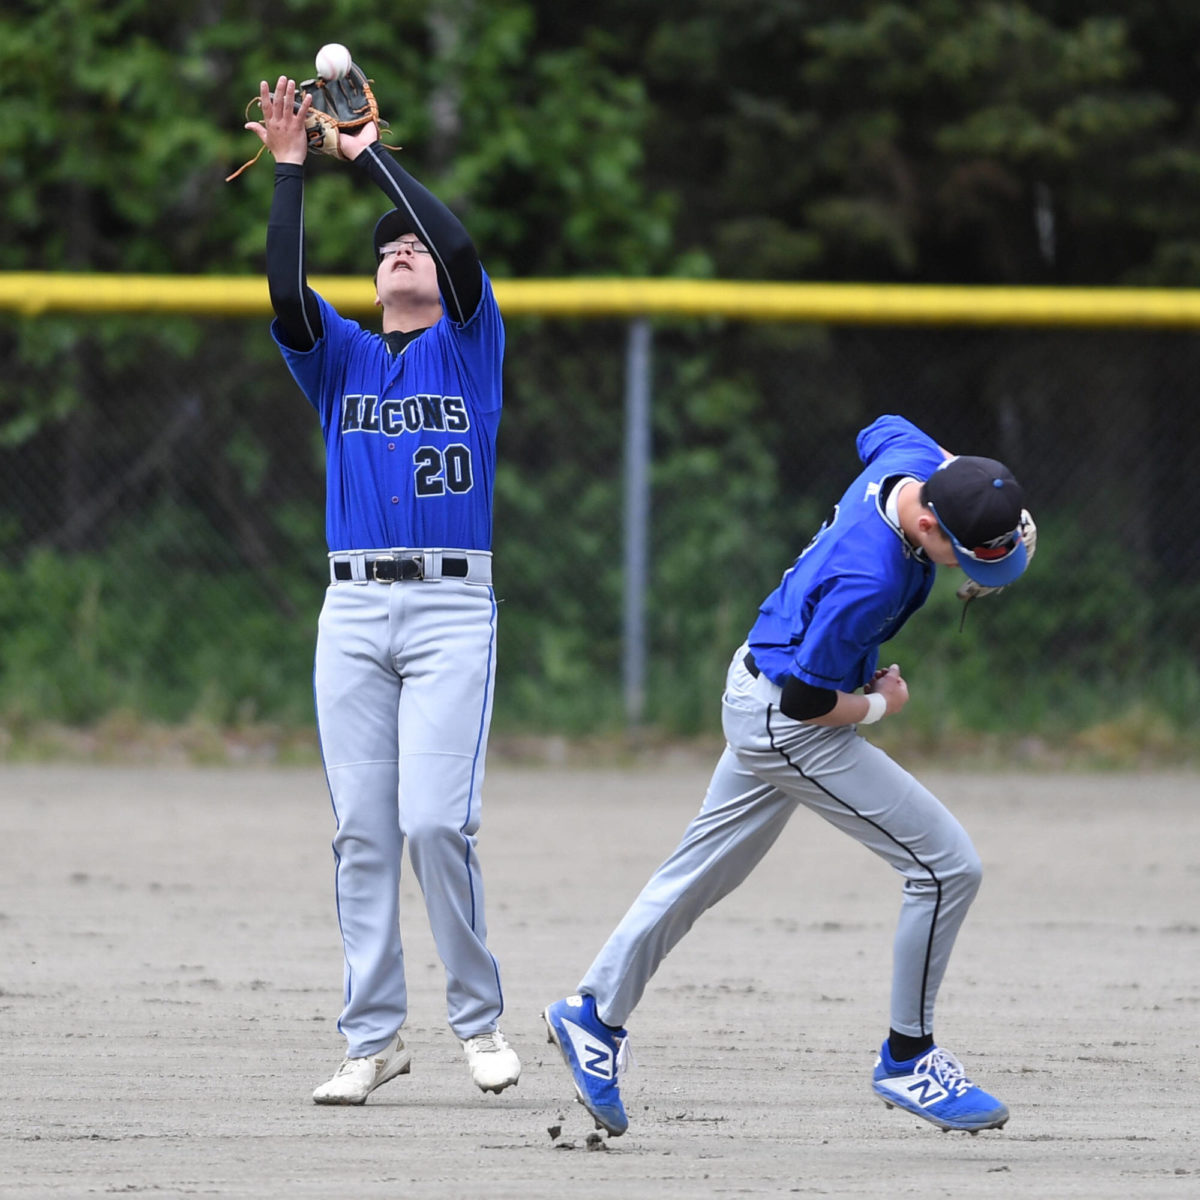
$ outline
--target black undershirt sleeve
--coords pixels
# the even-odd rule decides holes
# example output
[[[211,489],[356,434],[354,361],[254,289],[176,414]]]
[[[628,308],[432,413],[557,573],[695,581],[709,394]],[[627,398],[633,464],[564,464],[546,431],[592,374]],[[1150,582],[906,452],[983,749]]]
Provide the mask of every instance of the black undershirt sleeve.
[[[475,248],[464,227],[451,210],[401,167],[392,154],[373,142],[354,160],[385,193],[396,208],[411,217],[413,233],[434,253],[439,286],[449,317],[458,324],[465,324],[475,312],[482,297],[483,287],[482,268]]]
[[[837,694],[835,690],[813,686],[795,676],[789,675],[783,685],[779,706],[782,712],[791,719],[799,721],[811,720],[829,713],[837,703]]]
[[[277,163],[275,167],[275,183],[267,229],[266,248],[266,270],[270,299],[277,319],[279,337],[290,349],[310,350],[324,333],[316,295],[307,287],[304,256],[303,204],[303,167],[295,164]]]

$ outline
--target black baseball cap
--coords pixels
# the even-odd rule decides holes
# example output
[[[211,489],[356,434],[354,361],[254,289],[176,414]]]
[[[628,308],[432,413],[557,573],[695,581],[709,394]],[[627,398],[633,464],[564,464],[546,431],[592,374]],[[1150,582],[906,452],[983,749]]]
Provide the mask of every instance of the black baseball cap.
[[[980,584],[989,587],[1003,587],[1019,577],[1027,567],[1027,552],[1021,537],[1020,522],[1025,503],[1023,490],[1006,466],[993,458],[958,456],[944,462],[926,481],[925,500],[952,543],[956,558],[966,574]]]
[[[405,235],[414,232],[411,218],[407,213],[403,213],[398,209],[392,209],[379,218],[374,229],[373,242],[376,259],[378,260],[381,248]]]

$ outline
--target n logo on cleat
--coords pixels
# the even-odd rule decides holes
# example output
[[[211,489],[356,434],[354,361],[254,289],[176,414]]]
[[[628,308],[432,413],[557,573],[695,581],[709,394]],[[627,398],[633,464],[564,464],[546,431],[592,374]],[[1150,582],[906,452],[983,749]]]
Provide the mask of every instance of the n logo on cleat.
[[[950,1093],[934,1079],[925,1075],[903,1088],[908,1095],[919,1107],[926,1108],[947,1097]]]
[[[604,1048],[596,1046],[585,1046],[583,1051],[591,1056],[583,1061],[583,1069],[594,1075],[599,1075],[605,1078],[611,1078],[611,1053]]]
[[[615,1076],[615,1056],[610,1049],[595,1041],[589,1036],[588,1032],[570,1021],[564,1021],[563,1026],[571,1043],[572,1049],[582,1071],[599,1079],[612,1080]]]

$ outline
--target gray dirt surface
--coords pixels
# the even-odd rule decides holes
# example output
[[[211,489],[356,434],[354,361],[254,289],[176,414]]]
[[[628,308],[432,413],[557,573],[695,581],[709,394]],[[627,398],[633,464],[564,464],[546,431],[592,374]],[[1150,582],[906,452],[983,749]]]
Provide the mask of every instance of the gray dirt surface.
[[[702,919],[665,962],[629,1026],[636,1065],[622,1087],[631,1122],[627,1135],[598,1142],[539,1018],[545,1004],[571,991],[592,956],[701,802],[711,763],[694,761],[619,769],[489,768],[481,840],[491,947],[501,963],[507,1006],[502,1027],[525,1063],[520,1085],[497,1097],[476,1091],[445,1020],[444,979],[408,864],[401,889],[414,1067],[357,1108],[315,1107],[309,1094],[340,1062],[341,953],[332,896],[332,814],[320,769],[0,766],[0,1037],[5,1059],[0,1111],[0,1197],[39,1198],[109,1195],[558,1200],[749,1196],[1190,1197],[1200,1195],[1200,782],[1193,774],[1004,775],[918,771],[970,830],[986,867],[983,888],[962,932],[939,1003],[938,1037],[1013,1113],[1006,1129],[974,1136],[947,1134],[877,1101],[867,1081],[886,1024],[890,950],[900,880],[851,840],[801,809],[752,878]]]

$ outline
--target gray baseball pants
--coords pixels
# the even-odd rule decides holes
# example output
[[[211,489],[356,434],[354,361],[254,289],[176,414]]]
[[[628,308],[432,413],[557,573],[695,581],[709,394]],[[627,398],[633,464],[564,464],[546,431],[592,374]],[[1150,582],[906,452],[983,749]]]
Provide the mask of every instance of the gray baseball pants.
[[[321,747],[337,825],[334,841],[337,912],[345,952],[344,1007],[337,1026],[347,1039],[347,1056],[365,1057],[383,1048],[407,1018],[407,995],[399,916],[401,861],[405,846],[423,896],[437,950],[445,967],[448,1022],[462,1040],[495,1029],[503,1004],[498,967],[486,944],[483,882],[476,847],[495,672],[496,605],[491,587],[455,579],[395,583],[343,583],[329,587],[320,617],[315,661],[314,686]]]
[[[747,647],[743,644],[730,662],[722,704],[726,748],[716,767],[700,811],[687,828],[678,847],[653,875],[588,969],[577,990],[594,996],[601,1019],[614,1026],[624,1026],[660,963],[701,914],[738,886],[768,851],[799,804],[807,806],[889,863],[904,878],[902,904],[894,942],[890,1024],[895,1031],[919,1037],[931,1032],[936,997],[957,933],[980,884],[981,863],[965,831],[939,800],[881,750],[858,735],[855,726],[829,728],[801,723],[784,716],[778,706],[780,690],[764,676],[753,677],[744,664]]]

